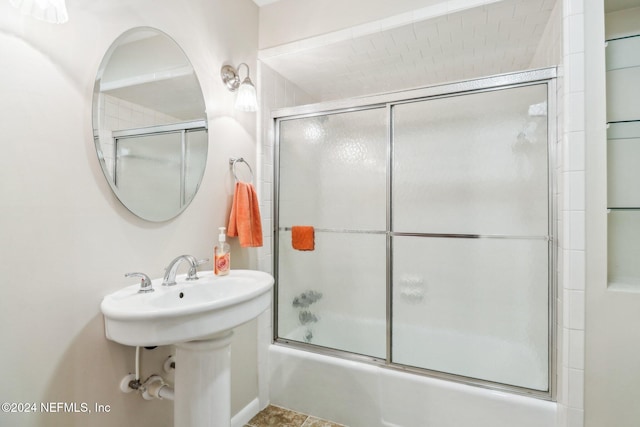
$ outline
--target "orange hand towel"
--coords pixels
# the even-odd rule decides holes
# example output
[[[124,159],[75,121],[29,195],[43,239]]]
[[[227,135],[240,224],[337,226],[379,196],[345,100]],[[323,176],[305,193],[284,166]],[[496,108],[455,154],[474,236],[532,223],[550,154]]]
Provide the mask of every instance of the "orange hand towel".
[[[263,239],[261,221],[258,199],[255,189],[251,183],[237,182],[235,188],[234,196],[229,220],[228,231],[228,236],[235,237],[239,237],[241,247],[259,247],[263,245]]]
[[[291,228],[292,236],[292,247],[297,250],[306,251],[310,251],[314,250],[314,227],[310,226],[294,226]]]

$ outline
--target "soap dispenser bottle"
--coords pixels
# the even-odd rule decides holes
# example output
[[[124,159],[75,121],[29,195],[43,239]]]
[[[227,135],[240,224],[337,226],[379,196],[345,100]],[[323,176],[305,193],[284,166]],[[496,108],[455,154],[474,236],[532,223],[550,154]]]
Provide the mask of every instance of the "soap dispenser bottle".
[[[219,227],[220,232],[218,245],[214,249],[214,275],[228,275],[230,268],[230,249],[229,244],[226,243],[225,227]]]

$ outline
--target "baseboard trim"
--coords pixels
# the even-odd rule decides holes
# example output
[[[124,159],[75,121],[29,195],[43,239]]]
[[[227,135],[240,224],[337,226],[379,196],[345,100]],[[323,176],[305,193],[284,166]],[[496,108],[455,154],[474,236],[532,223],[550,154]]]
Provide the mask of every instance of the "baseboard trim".
[[[259,399],[255,398],[239,411],[236,415],[232,417],[231,422],[231,427],[242,427],[248,423],[260,410]]]

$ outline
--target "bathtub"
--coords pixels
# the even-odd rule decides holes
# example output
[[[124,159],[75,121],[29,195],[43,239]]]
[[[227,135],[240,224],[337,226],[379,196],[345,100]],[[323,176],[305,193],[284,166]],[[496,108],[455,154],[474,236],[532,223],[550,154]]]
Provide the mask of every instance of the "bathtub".
[[[319,354],[273,343],[269,349],[270,379],[269,389],[271,403],[280,406],[353,427],[556,427],[556,403],[534,398],[502,392],[405,372],[371,364]]]
[[[542,391],[548,389],[548,356],[546,347],[533,348],[527,345],[527,337],[512,340],[448,328],[432,328],[424,324],[419,325],[397,322],[392,333],[397,344],[394,348],[395,359],[408,366],[427,366],[435,371],[456,373],[466,377],[506,384]],[[322,311],[322,314],[314,315],[314,321],[299,326],[281,338],[297,342],[306,343],[370,356],[382,360],[386,359],[386,323],[380,319],[358,319],[332,312]]]

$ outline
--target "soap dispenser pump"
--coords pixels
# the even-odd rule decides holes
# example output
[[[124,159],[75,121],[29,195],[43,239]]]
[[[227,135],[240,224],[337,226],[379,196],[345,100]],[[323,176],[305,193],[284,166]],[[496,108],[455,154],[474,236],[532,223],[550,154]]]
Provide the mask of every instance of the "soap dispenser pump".
[[[230,249],[229,245],[226,241],[225,227],[219,227],[219,232],[220,230],[218,245],[214,249],[214,275],[228,275],[230,268]]]

